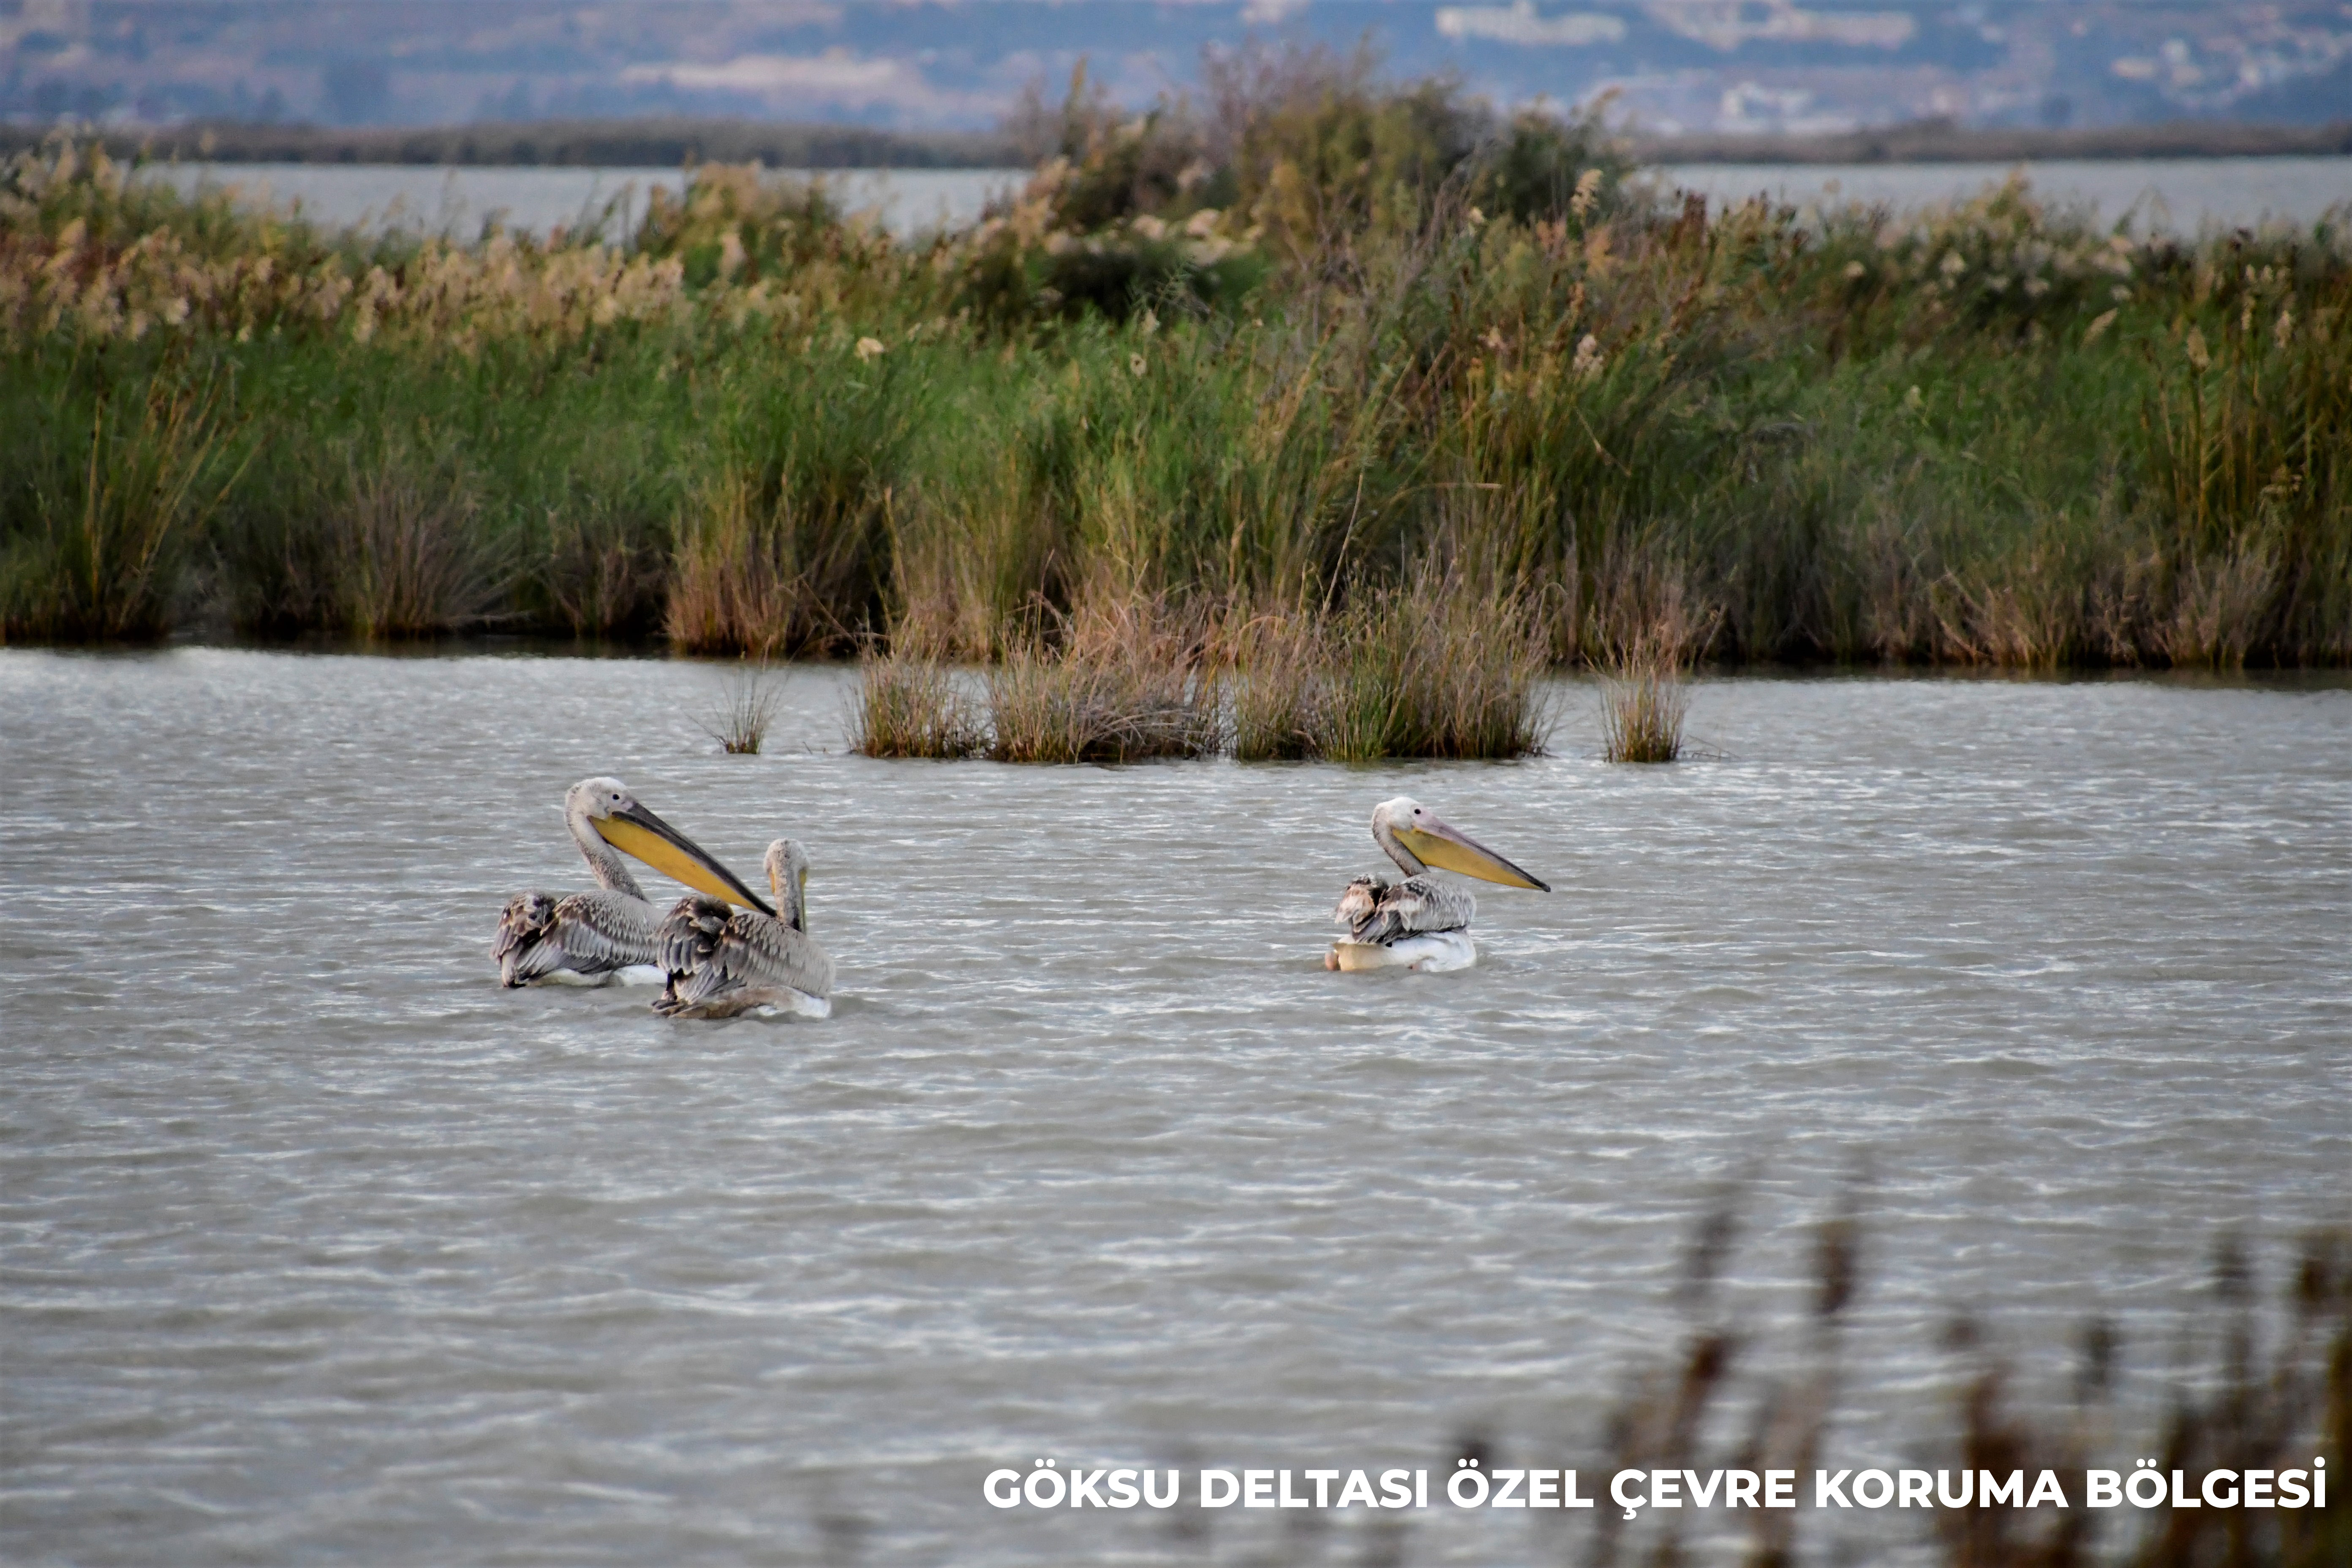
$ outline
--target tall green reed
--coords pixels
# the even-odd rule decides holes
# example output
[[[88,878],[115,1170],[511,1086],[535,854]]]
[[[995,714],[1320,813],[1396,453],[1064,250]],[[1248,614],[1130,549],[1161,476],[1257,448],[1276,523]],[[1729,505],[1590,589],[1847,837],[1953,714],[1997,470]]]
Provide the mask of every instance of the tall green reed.
[[[10,640],[152,640],[168,631],[182,573],[204,525],[236,483],[240,465],[225,374],[215,367],[193,368],[175,357],[139,389],[107,387],[95,397],[84,435],[68,446],[65,429],[79,423],[75,402],[61,395],[42,421],[58,443],[42,453],[9,510],[16,514],[0,550],[0,632]]]

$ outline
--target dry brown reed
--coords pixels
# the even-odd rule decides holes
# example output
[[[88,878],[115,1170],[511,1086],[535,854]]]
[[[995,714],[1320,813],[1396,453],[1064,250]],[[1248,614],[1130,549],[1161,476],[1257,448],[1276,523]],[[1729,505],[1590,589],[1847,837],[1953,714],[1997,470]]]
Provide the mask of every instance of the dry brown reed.
[[[959,455],[972,467],[950,500],[940,499],[939,487],[915,494],[906,506],[891,508],[889,545],[896,611],[891,623],[891,644],[898,651],[975,661],[992,659],[1007,629],[1017,622],[1020,607],[1039,590],[1047,574],[1050,532],[1038,525],[1050,513],[1032,481],[1018,444],[1009,443]]]
[[[2148,1455],[2195,1500],[2207,1474],[2304,1467],[2321,1455],[2333,1476],[2352,1452],[2352,1237],[2325,1228],[2302,1237],[2276,1325],[2264,1332],[2253,1268],[2242,1240],[2225,1234],[2216,1247],[2210,1291],[2173,1339],[2171,1381],[2162,1428],[2123,1448],[2116,1397],[2126,1352],[2114,1324],[2101,1317],[2083,1323],[2071,1387],[2028,1408],[2017,1396],[2022,1380],[1998,1340],[1998,1323],[1969,1313],[1953,1319],[1944,1334],[1958,1410],[1948,1446],[1952,1477],[2057,1474],[2067,1504],[2030,1509],[1970,1486],[1966,1503],[1936,1506],[1927,1521],[1947,1568],[2088,1568],[2095,1563],[2146,1568],[2330,1568],[2352,1558],[2352,1511],[2331,1492],[2330,1507],[2263,1510],[2212,1507],[2103,1511],[2084,1508],[2086,1467],[2114,1467],[2118,1451]],[[1635,1375],[1608,1418],[1601,1474],[1622,1468],[1705,1470],[1716,1465],[1812,1472],[1852,1377],[1843,1359],[1843,1323],[1864,1287],[1858,1184],[1848,1184],[1837,1209],[1815,1232],[1812,1308],[1778,1359],[1768,1355],[1766,1324],[1744,1320],[1717,1288],[1736,1237],[1736,1193],[1702,1221],[1676,1301],[1687,1323],[1681,1346]],[[1686,1513],[1659,1510],[1634,1524],[1606,1508],[1595,1511],[1590,1563],[1686,1562]],[[1747,1510],[1750,1563],[1786,1565],[1811,1559],[1800,1552],[1805,1511]],[[1709,1438],[1742,1404],[1750,1412],[1724,1451],[1709,1452]]]
[[[730,754],[758,754],[774,721],[782,693],[772,681],[772,672],[764,661],[740,667],[729,677],[719,699],[697,715],[695,722]]]
[[[575,637],[599,637],[642,629],[656,621],[667,578],[660,553],[628,522],[605,511],[550,508],[547,516],[547,543],[539,569],[540,584],[552,607]]]
[[[1209,754],[1218,749],[1221,734],[1219,693],[1207,654],[1204,617],[1171,609],[1164,600],[1128,597],[1090,605],[1013,643],[986,681],[991,735],[987,754],[996,761],[1024,763],[1121,762]]]
[[[2271,539],[2242,541],[2230,552],[2187,559],[2176,574],[2173,614],[2168,622],[2158,627],[2155,640],[2167,659],[2176,667],[2240,668],[2265,628],[2279,596],[2281,573],[2277,549]]]
[[[1126,762],[1161,757],[1202,755],[1214,750],[1217,737],[1214,689],[1203,671],[1156,665],[1142,660],[1071,656],[1035,647],[1016,647],[988,674],[987,693],[992,736],[987,754],[995,761],[1022,763]]]
[[[1681,657],[1668,642],[1640,637],[1605,660],[1600,691],[1605,758],[1613,763],[1660,763],[1675,762],[1683,752],[1683,731],[1688,705]]]
[[[369,639],[437,636],[487,622],[504,593],[509,571],[471,524],[475,503],[460,474],[445,465],[429,468],[395,452],[365,472],[354,468],[332,527],[340,556],[340,587],[348,626]]]
[[[1321,755],[1324,650],[1315,637],[1316,619],[1310,616],[1264,615],[1240,621],[1224,636],[1225,652],[1233,668],[1225,682],[1232,754],[1243,760],[1298,760]]]
[[[887,496],[835,496],[802,490],[789,471],[762,474],[748,467],[731,466],[703,484],[677,525],[677,551],[665,619],[671,641],[690,653],[750,653],[761,657],[828,651],[852,639],[858,629],[852,620],[866,596],[861,576],[873,565],[875,540],[887,531]]]
[[[794,625],[802,584],[781,550],[770,518],[761,517],[754,479],[740,468],[718,475],[702,485],[688,513],[679,521],[677,554],[665,616],[667,633],[677,646],[688,652],[776,654]]]
[[[985,728],[948,668],[935,660],[893,653],[887,657],[869,658],[862,664],[860,683],[847,725],[852,749],[871,757],[957,759],[975,754],[986,746]]]
[[[1508,758],[1540,751],[1549,725],[1542,694],[1549,632],[1531,598],[1517,594],[1466,591],[1447,579],[1423,574],[1404,586],[1374,595],[1338,612],[1256,617],[1234,638],[1233,753],[1250,760],[1310,757],[1359,761],[1392,757]]]

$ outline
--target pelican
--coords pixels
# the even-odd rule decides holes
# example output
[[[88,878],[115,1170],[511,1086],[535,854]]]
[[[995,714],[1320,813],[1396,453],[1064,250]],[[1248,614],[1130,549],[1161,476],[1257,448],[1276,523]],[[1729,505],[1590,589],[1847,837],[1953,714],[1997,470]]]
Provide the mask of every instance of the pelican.
[[[646,980],[657,979],[659,910],[646,897],[623,858],[623,852],[711,897],[767,911],[769,908],[723,865],[635,800],[625,784],[608,776],[583,780],[567,791],[563,807],[568,826],[601,890],[568,895],[542,892],[519,893],[505,905],[493,951],[505,987],[541,984],[602,984],[642,966]]]
[[[1433,868],[1507,886],[1549,891],[1549,886],[1450,826],[1411,797],[1400,796],[1380,804],[1371,816],[1373,840],[1406,875],[1400,883],[1372,874],[1349,882],[1333,913],[1334,921],[1349,928],[1349,935],[1335,942],[1325,957],[1326,969],[1351,971],[1396,966],[1424,972],[1444,972],[1470,966],[1476,953],[1467,931],[1476,910],[1472,892],[1440,882],[1426,874]]]
[[[725,900],[698,894],[681,900],[660,926],[658,939],[668,982],[654,1010],[675,1018],[724,1018],[763,1008],[807,1017],[829,1017],[833,962],[807,935],[804,897],[809,858],[797,840],[778,838],[766,849],[764,867],[780,916],[761,910],[730,911]]]

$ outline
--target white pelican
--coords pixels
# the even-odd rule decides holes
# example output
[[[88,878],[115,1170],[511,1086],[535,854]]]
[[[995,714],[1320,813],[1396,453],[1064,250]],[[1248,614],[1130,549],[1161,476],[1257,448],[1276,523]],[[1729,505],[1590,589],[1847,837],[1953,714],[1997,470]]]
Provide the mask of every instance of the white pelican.
[[[622,850],[687,885],[721,899],[767,911],[767,906],[719,861],[636,801],[621,781],[595,776],[569,788],[563,807],[568,826],[601,890],[567,896],[545,892],[519,893],[504,907],[493,951],[504,986],[546,984],[602,984],[614,978],[658,980],[660,910],[646,899],[622,856]],[[624,972],[643,967],[641,977]]]
[[[1334,922],[1349,927],[1349,936],[1335,942],[1325,957],[1327,969],[1352,971],[1394,966],[1439,973],[1470,966],[1476,953],[1467,931],[1475,912],[1475,897],[1467,889],[1444,884],[1427,875],[1432,867],[1507,886],[1549,891],[1549,886],[1450,826],[1409,796],[1381,802],[1372,814],[1371,831],[1376,843],[1406,875],[1401,883],[1370,874],[1351,880],[1334,911]]]
[[[764,868],[781,916],[748,910],[732,912],[722,900],[696,894],[681,900],[660,926],[661,962],[669,980],[654,1010],[676,1018],[723,1018],[762,1008],[808,1017],[829,1017],[834,967],[828,955],[807,936],[804,891],[810,861],[798,841],[779,837],[766,850]]]

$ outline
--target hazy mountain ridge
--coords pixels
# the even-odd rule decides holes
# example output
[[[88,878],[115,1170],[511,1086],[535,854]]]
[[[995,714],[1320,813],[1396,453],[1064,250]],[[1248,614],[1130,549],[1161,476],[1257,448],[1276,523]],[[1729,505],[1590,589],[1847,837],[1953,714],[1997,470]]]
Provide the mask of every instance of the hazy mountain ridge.
[[[722,116],[916,129],[992,126],[1032,81],[1059,85],[1081,58],[1118,100],[1139,103],[1194,80],[1202,49],[1270,37],[1349,47],[1367,37],[1400,75],[1450,71],[1496,100],[1577,102],[1613,90],[1619,114],[1654,132],[1823,134],[1937,116],[1969,125],[2121,125],[2198,116],[2316,122],[2352,113],[2352,4],[2315,0],[2264,5],[2083,4],[1795,4],[1790,0],[1659,0],[1651,4],[1433,4],[1424,0],[972,0],[908,4],[494,0],[467,4],[337,0],[301,6],[100,0],[0,0],[0,118],[24,125],[75,117],[130,126],[210,119],[369,126],[657,116]]]

